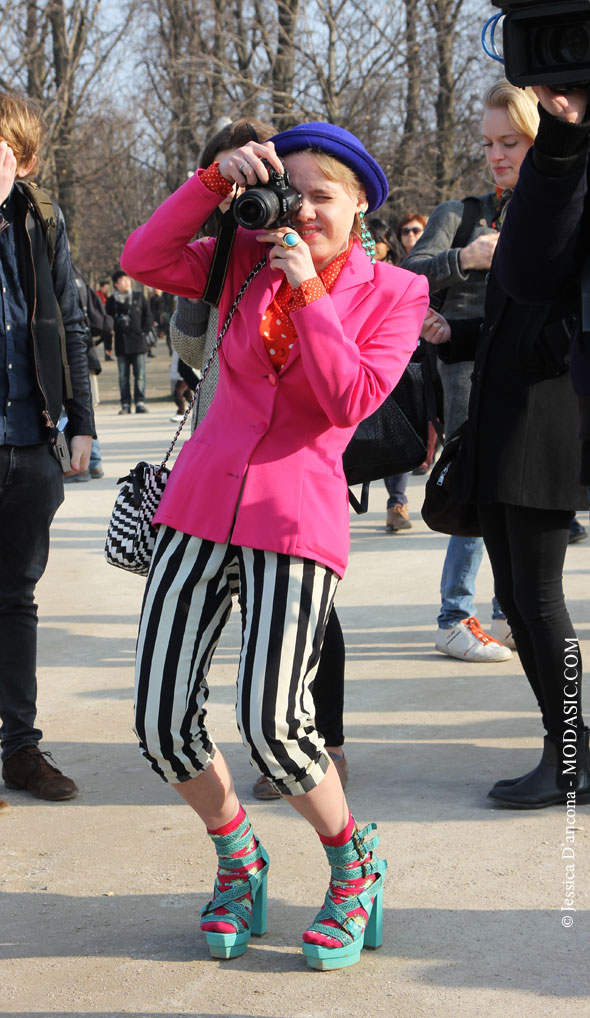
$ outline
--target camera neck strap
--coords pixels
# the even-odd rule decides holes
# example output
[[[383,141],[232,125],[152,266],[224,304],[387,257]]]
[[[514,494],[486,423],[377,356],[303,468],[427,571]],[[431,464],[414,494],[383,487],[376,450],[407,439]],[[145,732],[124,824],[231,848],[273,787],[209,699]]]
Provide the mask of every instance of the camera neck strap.
[[[233,215],[233,201],[231,208],[223,214],[219,231],[217,237],[212,260],[202,299],[213,306],[218,307],[226,278],[228,266],[238,224]]]
[[[221,224],[217,237],[212,261],[202,299],[213,306],[218,307],[225,282],[230,257],[238,224],[233,214],[234,197],[230,209],[222,215]],[[245,124],[251,139],[255,142],[260,142],[255,129],[249,122]]]

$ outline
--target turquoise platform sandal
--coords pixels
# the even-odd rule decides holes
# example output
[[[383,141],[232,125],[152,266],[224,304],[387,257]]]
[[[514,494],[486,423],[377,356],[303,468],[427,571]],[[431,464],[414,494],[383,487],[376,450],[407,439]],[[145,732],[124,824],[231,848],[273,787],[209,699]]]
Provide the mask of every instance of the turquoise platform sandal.
[[[205,930],[206,940],[213,957],[222,959],[235,958],[245,953],[251,936],[263,936],[267,929],[267,879],[270,859],[259,841],[253,850],[244,855],[236,856],[237,852],[248,846],[252,839],[256,842],[248,817],[245,818],[236,830],[227,835],[209,835],[214,842],[219,859],[219,866],[212,899],[201,911],[201,926],[207,922],[224,922],[234,927],[234,932],[217,932]],[[264,865],[258,870],[249,872],[247,877],[234,871],[249,869],[261,859]],[[221,916],[214,913],[221,908],[226,908],[227,914]]]
[[[341,847],[324,846],[331,868],[331,882],[322,908],[307,932],[317,932],[340,942],[342,947],[329,947],[303,942],[303,952],[310,967],[321,970],[332,970],[350,966],[358,962],[363,948],[378,949],[382,943],[383,898],[384,878],[387,862],[376,857],[373,851],[379,841],[378,836],[366,837],[377,828],[373,822],[360,831],[355,827],[350,840]],[[330,892],[338,893],[338,885],[345,885],[353,880],[361,880],[374,874],[378,876],[356,896],[347,897],[344,903],[336,904]],[[364,909],[369,919],[348,913],[360,908]],[[326,919],[333,919],[338,926],[325,925]]]

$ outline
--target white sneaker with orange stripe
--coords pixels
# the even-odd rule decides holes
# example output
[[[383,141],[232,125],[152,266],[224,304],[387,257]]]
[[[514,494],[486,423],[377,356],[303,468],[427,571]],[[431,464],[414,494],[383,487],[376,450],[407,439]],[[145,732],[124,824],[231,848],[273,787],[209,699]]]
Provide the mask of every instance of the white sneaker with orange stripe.
[[[495,662],[508,660],[512,655],[512,651],[491,636],[484,632],[477,618],[470,617],[447,629],[439,628],[436,636],[435,647],[437,651],[462,660],[476,662]]]

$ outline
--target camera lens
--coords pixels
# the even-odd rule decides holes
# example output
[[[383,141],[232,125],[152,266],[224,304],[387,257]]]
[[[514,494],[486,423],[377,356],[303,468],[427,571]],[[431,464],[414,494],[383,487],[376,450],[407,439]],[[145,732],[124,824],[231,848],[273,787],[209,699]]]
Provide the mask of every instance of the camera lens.
[[[280,205],[279,200],[273,192],[262,189],[252,188],[245,191],[236,201],[234,207],[234,215],[239,225],[250,230],[262,229],[272,224],[277,218],[280,212]]]
[[[590,25],[586,22],[572,22],[561,25],[547,26],[544,31],[539,32],[537,43],[538,56],[542,64],[559,65],[577,65],[590,60]]]

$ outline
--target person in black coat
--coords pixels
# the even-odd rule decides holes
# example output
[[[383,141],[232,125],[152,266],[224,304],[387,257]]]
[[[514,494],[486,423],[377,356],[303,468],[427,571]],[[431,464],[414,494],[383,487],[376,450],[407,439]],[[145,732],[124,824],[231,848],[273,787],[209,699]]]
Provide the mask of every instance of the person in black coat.
[[[507,214],[497,265],[498,278],[506,292],[517,301],[534,305],[558,296],[576,317],[576,326],[570,349],[571,373],[580,416],[581,460],[581,482],[590,487],[590,320],[580,321],[582,268],[589,251],[590,211],[589,185],[590,171],[590,111],[586,89],[560,95],[543,86],[534,90],[539,98],[540,128],[532,150],[522,169],[522,185],[517,188]],[[584,300],[590,295],[590,283],[586,279]]]
[[[147,413],[145,402],[145,360],[148,347],[146,337],[151,325],[149,306],[145,297],[140,292],[133,292],[131,278],[122,270],[117,270],[112,277],[114,292],[105,305],[106,313],[114,319],[115,353],[117,357],[121,403],[120,414],[131,413],[132,396],[129,373],[133,370],[134,380],[133,398],[136,413]]]
[[[497,595],[507,614],[523,668],[539,705],[546,733],[541,763],[526,775],[497,782],[488,795],[503,806],[532,809],[568,802],[574,793],[578,802],[590,801],[590,753],[581,708],[581,659],[578,641],[565,605],[561,578],[573,511],[587,507],[587,496],[580,482],[582,464],[578,410],[569,369],[572,340],[576,333],[576,307],[570,283],[575,279],[574,263],[568,257],[569,277],[555,269],[537,273],[547,249],[550,263],[565,257],[566,236],[557,237],[544,214],[547,207],[530,184],[535,158],[535,151],[526,157],[515,192],[508,206],[486,292],[483,326],[478,320],[455,321],[451,325],[431,311],[422,336],[439,345],[439,353],[451,361],[475,358],[469,415],[458,463],[462,502],[476,502],[482,531],[491,562]],[[533,280],[537,280],[534,303],[530,299]],[[542,125],[538,140],[545,137]]]

